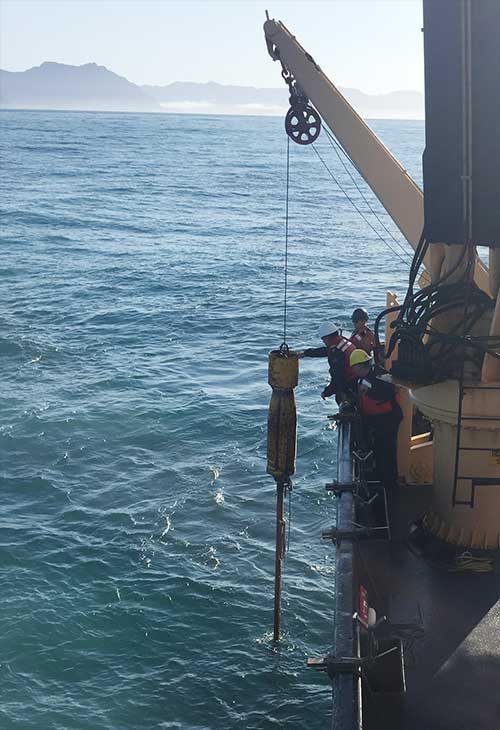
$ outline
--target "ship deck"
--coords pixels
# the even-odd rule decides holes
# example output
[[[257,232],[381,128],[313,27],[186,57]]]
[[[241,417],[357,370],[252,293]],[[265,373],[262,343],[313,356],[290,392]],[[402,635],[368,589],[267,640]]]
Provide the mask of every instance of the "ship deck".
[[[376,606],[378,615],[386,615],[392,624],[420,624],[419,638],[414,637],[410,646],[406,640],[405,655],[406,693],[401,695],[370,692],[364,682],[363,699],[363,727],[367,730],[438,730],[459,729],[490,730],[500,727],[500,571],[498,562],[493,572],[477,574],[452,572],[422,556],[409,541],[409,526],[424,513],[431,497],[431,487],[400,487],[390,507],[391,541],[359,542],[354,550],[355,573],[368,589],[371,602]]]

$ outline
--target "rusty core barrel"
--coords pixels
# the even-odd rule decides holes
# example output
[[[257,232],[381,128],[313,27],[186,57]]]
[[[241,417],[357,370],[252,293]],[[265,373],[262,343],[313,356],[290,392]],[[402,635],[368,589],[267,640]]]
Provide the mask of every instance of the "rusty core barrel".
[[[273,390],[269,408],[267,450],[267,472],[274,477],[277,482],[286,482],[295,471],[297,431],[297,418],[294,393],[292,389],[298,385],[298,353],[290,351],[284,354],[279,351],[271,351],[269,355],[269,374],[268,381]]]

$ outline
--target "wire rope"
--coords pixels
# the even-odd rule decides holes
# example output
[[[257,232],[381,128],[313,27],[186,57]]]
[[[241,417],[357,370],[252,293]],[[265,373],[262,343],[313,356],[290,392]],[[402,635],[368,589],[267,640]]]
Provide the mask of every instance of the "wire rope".
[[[408,264],[409,260],[402,257],[398,251],[394,250],[391,246],[375,227],[373,226],[371,222],[364,213],[350,196],[343,186],[335,176],[319,152],[314,144],[312,144],[312,148],[318,157],[332,179],[354,208],[372,230],[376,235],[391,251],[399,259],[406,265]]]
[[[285,243],[284,266],[284,290],[283,313],[283,342],[282,346],[285,350],[288,348],[286,338],[287,328],[287,300],[288,278],[288,248],[289,226],[289,194],[290,172],[290,139],[287,134],[286,174],[286,193],[285,216]]]
[[[371,212],[387,234],[399,248],[403,254],[411,259],[411,255],[388,227],[375,209],[369,200],[339,153],[339,149],[344,156],[358,172],[357,167],[349,155],[338,142],[329,130],[325,129],[326,135],[342,166]],[[430,282],[427,272],[424,272],[425,279]]]

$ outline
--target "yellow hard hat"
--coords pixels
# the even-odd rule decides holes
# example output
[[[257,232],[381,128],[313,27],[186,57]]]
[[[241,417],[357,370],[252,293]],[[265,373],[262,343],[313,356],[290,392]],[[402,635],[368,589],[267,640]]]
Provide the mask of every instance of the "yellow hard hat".
[[[357,365],[369,363],[371,361],[371,357],[365,350],[361,349],[355,349],[350,355],[349,363],[351,367]]]

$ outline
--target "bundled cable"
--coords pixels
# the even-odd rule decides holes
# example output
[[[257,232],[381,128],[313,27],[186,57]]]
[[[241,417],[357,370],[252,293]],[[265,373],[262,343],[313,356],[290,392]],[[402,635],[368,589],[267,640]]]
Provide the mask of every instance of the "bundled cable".
[[[473,283],[472,277],[475,255],[473,245],[465,246],[462,255],[453,268],[438,281],[427,286],[415,293],[415,283],[428,248],[427,242],[421,237],[410,270],[408,287],[403,304],[382,311],[376,319],[374,328],[376,340],[380,344],[379,334],[381,321],[387,314],[397,312],[398,316],[392,324],[393,332],[386,346],[385,357],[389,357],[398,344],[398,361],[393,364],[392,373],[403,379],[426,383],[457,375],[453,364],[464,357],[479,367],[486,352],[499,358],[500,336],[474,336],[470,334],[483,315],[494,306],[493,300]],[[463,308],[462,319],[447,332],[440,332],[432,322],[441,315]],[[467,264],[463,274],[458,281],[449,284],[449,279],[462,264],[467,252]]]

